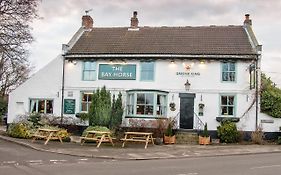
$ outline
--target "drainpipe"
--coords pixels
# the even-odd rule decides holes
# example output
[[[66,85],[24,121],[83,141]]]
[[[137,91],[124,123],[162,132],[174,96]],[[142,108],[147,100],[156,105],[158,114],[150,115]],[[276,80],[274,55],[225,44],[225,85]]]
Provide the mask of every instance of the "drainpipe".
[[[62,72],[62,87],[61,94],[62,92],[61,97],[61,113],[60,126],[62,126],[63,122],[63,115],[64,111],[63,113],[64,103],[64,86],[65,72],[65,56],[63,53],[62,57],[63,55],[63,59]]]
[[[256,95],[255,93],[256,99],[256,130],[257,130],[259,126],[258,127],[259,111],[259,100],[260,102],[259,96],[260,86],[258,86],[262,83],[260,81],[259,83],[259,78],[260,72],[259,74],[260,68],[259,60],[261,59],[262,47],[262,45],[257,45],[256,50],[257,48],[256,61],[256,73],[255,71],[256,77]]]
[[[258,110],[259,106],[258,104],[259,102],[259,97],[258,99],[259,95],[259,89],[258,85],[259,87],[258,74],[258,69],[259,71],[258,64],[258,55],[256,55],[256,67],[255,65],[256,69],[255,73],[256,75],[256,83],[255,81],[256,85],[256,94],[255,92],[256,100],[256,117],[255,130],[259,129],[258,128],[258,116],[259,108]]]

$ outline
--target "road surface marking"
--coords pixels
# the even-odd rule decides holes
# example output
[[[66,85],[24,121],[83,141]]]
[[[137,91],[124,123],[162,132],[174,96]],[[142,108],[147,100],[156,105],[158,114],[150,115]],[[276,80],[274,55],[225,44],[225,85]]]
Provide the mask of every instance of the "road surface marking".
[[[85,158],[83,159],[77,159],[80,161],[85,161],[89,160]]]
[[[16,163],[16,161],[3,161],[4,164],[12,164]]]
[[[30,160],[26,162],[30,163],[38,163],[43,161],[41,160]]]
[[[259,169],[270,168],[277,167],[281,167],[281,165],[267,165],[269,166],[265,166],[253,167],[249,169]]]
[[[50,162],[64,162],[68,160],[66,160],[50,160]]]

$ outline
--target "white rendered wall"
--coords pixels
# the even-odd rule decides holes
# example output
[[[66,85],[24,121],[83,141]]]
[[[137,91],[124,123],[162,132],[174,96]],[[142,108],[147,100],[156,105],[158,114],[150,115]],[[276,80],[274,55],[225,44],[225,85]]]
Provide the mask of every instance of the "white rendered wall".
[[[60,90],[61,90],[62,68],[62,57],[58,56],[43,68],[31,77],[24,83],[9,94],[8,115],[8,124],[14,121],[18,115],[23,115],[29,112],[29,102],[31,98],[46,99],[54,99],[54,115],[59,116],[60,114],[61,98],[59,97],[61,93]],[[17,109],[22,108],[23,105],[23,109]]]
[[[198,116],[202,121],[208,123],[208,129],[215,130],[219,123],[215,118],[220,116],[219,102],[220,94],[231,94],[236,96],[236,113],[235,117],[242,117],[241,121],[237,123],[239,129],[246,130],[246,131],[255,129],[255,104],[246,115],[242,116],[252,104],[255,94],[255,90],[249,90],[249,73],[248,66],[252,63],[249,61],[237,61],[236,70],[237,81],[226,83],[221,81],[221,62],[214,60],[208,61],[202,64],[197,60],[188,60],[184,61],[176,60],[174,64],[170,64],[170,60],[157,60],[155,66],[155,80],[150,82],[140,81],[140,62],[136,60],[131,61],[127,59],[127,64],[136,64],[136,80],[103,80],[89,81],[82,81],[82,61],[77,61],[76,65],[66,62],[65,95],[66,97],[68,91],[73,91],[73,98],[76,99],[76,112],[80,112],[81,104],[81,91],[92,91],[97,88],[105,85],[112,93],[117,94],[120,90],[123,94],[123,99],[125,103],[125,90],[136,89],[151,89],[167,91],[169,92],[168,99],[168,105],[173,99],[176,104],[176,111],[172,111],[168,110],[168,116],[175,116],[178,114],[180,104],[179,93],[194,93],[196,94],[194,106],[194,112],[198,115],[198,103],[205,103],[204,116]],[[187,76],[176,75],[176,72],[189,72],[198,73],[201,75]],[[184,85],[187,79],[188,79],[191,84],[190,91],[186,90]],[[109,64],[109,61],[97,61],[97,77],[98,73],[99,64]],[[190,70],[186,71],[182,63],[184,63],[192,66]],[[123,62],[114,62],[114,64],[120,64]]]
[[[82,81],[82,61],[77,61],[76,65],[66,61],[65,70],[65,99],[76,99],[76,107],[75,112],[79,114],[81,107],[81,92],[86,91],[92,91],[99,87],[105,86],[110,90],[112,94],[117,94],[120,90],[123,95],[124,106],[126,103],[126,90],[135,89],[150,89],[168,91],[168,104],[175,101],[176,107],[176,111],[171,111],[168,108],[168,116],[171,117],[178,115],[180,104],[179,93],[195,93],[194,106],[194,112],[198,115],[198,103],[205,103],[204,111],[204,115],[199,117],[204,123],[207,122],[209,130],[215,130],[219,124],[215,118],[220,116],[219,102],[220,94],[232,94],[236,96],[236,106],[235,117],[241,118],[237,125],[240,130],[249,131],[255,130],[255,104],[251,103],[255,100],[255,90],[249,90],[249,72],[248,67],[251,61],[237,61],[236,68],[237,82],[225,83],[221,82],[221,62],[214,60],[208,61],[202,64],[197,60],[189,60],[183,61],[175,60],[175,64],[171,64],[169,60],[157,60],[155,64],[155,81],[149,82],[140,81],[140,62],[136,60],[131,61],[127,59],[127,64],[136,64],[136,80],[103,80],[89,81]],[[60,94],[61,90],[62,66],[62,57],[59,56],[38,72],[22,85],[12,92],[10,96],[8,111],[8,123],[11,123],[17,115],[25,113],[29,111],[29,98],[35,98],[54,99],[54,115],[59,116],[61,107],[61,98]],[[262,123],[263,131],[274,132],[278,131],[281,124],[280,119],[274,119],[261,113],[259,120],[273,120],[273,123]],[[176,72],[189,72],[198,73],[201,75],[187,76],[176,75]],[[191,84],[190,90],[186,90],[184,85],[187,79]],[[109,61],[97,61],[97,74],[99,64],[109,64]],[[185,70],[183,63],[187,64],[192,66],[190,70]],[[244,114],[252,104],[254,106],[244,116]],[[117,65],[122,62],[116,62]]]

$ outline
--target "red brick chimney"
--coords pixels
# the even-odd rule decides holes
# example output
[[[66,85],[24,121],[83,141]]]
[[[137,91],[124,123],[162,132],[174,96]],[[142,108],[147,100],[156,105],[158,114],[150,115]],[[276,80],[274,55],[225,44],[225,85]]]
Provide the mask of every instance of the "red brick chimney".
[[[82,26],[86,29],[92,29],[93,27],[93,21],[92,17],[88,15],[84,15],[83,17],[82,15]]]
[[[252,24],[252,20],[250,18],[250,14],[245,14],[244,26],[245,25],[250,25],[251,27]]]
[[[134,11],[133,13],[133,17],[131,19],[131,28],[135,29],[138,28],[138,24],[139,22],[137,16],[137,11]]]

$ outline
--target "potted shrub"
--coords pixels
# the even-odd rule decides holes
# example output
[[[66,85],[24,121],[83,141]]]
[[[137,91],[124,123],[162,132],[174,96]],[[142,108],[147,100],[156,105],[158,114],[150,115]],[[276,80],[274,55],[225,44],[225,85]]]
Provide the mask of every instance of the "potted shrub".
[[[160,118],[156,120],[157,127],[156,128],[154,132],[155,142],[156,145],[160,145],[163,144],[163,138],[164,132],[166,128],[166,119],[165,119]]]
[[[205,123],[203,133],[199,135],[199,144],[202,145],[209,145],[210,143],[210,138],[207,127],[207,123]]]
[[[167,121],[167,127],[164,134],[164,143],[167,144],[174,144],[176,143],[176,139],[175,135],[173,131],[174,125],[175,127],[176,122],[175,118],[169,118]]]

